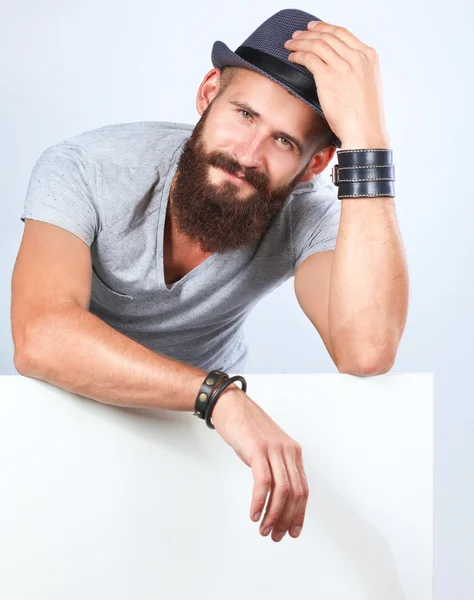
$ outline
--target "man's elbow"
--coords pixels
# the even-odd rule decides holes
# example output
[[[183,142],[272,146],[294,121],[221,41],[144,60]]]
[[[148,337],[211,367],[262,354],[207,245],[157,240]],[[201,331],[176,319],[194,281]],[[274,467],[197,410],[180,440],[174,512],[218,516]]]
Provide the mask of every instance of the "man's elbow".
[[[395,356],[389,357],[376,355],[376,356],[366,360],[355,363],[352,362],[336,364],[339,373],[348,374],[359,376],[372,376],[385,374],[391,370],[395,360]]]
[[[31,372],[31,365],[30,367],[31,362],[28,357],[26,352],[23,348],[21,351],[19,349],[15,349],[13,361],[14,367],[19,374],[24,376],[28,376]]]
[[[44,338],[44,334],[38,336],[36,321],[35,324],[29,323],[21,329],[17,327],[14,332],[13,338],[14,342],[14,354],[13,359],[14,367],[19,374],[25,376],[34,376],[39,373],[41,353],[37,351],[33,352],[33,348],[38,348],[38,344],[35,340]]]

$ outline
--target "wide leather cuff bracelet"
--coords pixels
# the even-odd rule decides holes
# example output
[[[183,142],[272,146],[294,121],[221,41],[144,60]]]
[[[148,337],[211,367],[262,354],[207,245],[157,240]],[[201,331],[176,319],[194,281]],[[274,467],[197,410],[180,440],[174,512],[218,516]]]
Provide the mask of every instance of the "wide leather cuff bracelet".
[[[338,186],[338,198],[391,197],[395,197],[394,183],[395,179],[394,166],[392,159],[392,149],[353,149],[337,151],[338,164],[333,166],[331,175],[334,186]]]

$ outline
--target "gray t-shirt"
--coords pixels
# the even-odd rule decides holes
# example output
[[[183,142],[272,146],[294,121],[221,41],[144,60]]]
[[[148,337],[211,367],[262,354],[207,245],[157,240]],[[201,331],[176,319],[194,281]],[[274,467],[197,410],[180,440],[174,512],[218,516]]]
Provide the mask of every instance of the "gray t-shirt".
[[[339,225],[340,207],[336,189],[326,170],[308,182],[301,182],[294,189],[259,242],[245,249],[213,254],[175,283],[165,285],[163,262],[163,232],[170,186],[184,142],[192,132],[194,125],[170,122],[135,122],[108,125],[67,139],[46,149],[35,164],[28,186],[22,219],[31,218],[60,226],[80,238],[90,247],[93,271],[90,311],[119,331],[156,352],[206,370],[218,368],[234,373],[243,371],[248,348],[243,335],[243,324],[250,310],[266,295],[294,275],[296,267],[308,256],[321,250],[334,249]]]

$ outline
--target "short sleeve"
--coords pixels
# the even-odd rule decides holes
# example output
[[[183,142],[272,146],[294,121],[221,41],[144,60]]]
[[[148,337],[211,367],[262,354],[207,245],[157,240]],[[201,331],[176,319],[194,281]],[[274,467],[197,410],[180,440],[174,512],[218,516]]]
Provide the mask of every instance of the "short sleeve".
[[[92,157],[80,146],[57,144],[46,149],[35,164],[28,184],[23,213],[20,218],[24,223],[25,217],[47,222],[61,227],[77,236],[90,247],[100,229],[100,220],[96,202],[95,167]]]
[[[309,256],[323,250],[335,250],[340,218],[340,202],[337,196],[337,187],[321,173],[312,187],[301,189],[292,200],[290,209],[292,242],[294,255],[294,272],[299,264]]]

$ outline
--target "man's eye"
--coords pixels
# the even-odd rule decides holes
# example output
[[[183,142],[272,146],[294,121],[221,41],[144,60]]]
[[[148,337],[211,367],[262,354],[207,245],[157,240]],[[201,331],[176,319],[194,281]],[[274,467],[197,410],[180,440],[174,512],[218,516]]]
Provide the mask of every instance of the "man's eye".
[[[276,139],[280,139],[285,141],[286,143],[282,145],[289,147],[293,147],[292,146],[291,142],[285,138],[281,136],[280,136]]]
[[[247,111],[243,109],[239,109],[239,111],[242,115],[242,113],[246,113],[247,115],[252,116],[251,113],[250,113]]]

